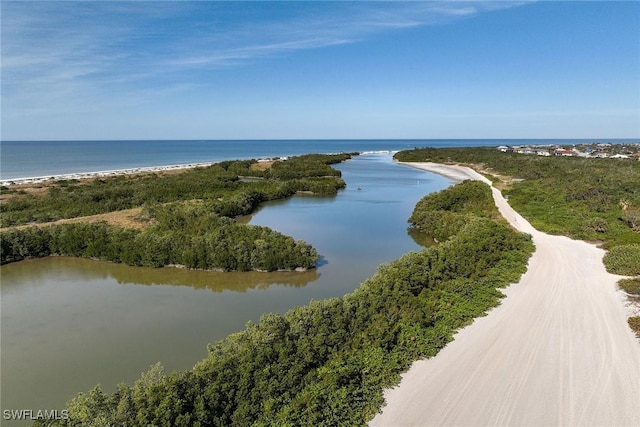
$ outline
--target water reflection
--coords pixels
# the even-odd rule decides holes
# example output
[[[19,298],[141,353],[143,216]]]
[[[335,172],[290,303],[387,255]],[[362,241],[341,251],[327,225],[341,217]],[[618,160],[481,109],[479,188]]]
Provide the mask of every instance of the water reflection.
[[[436,240],[432,237],[417,229],[408,226],[407,231],[408,235],[412,238],[415,243],[423,247],[429,247],[433,246],[437,244]]]
[[[161,268],[133,267],[125,265],[85,259],[68,257],[51,257],[46,259],[38,259],[28,260],[2,267],[3,281],[3,292],[10,292],[17,287],[36,286],[44,286],[52,269],[73,272],[74,278],[83,280],[106,279],[112,278],[122,285],[166,285],[190,287],[194,289],[204,289],[216,292],[231,291],[244,293],[250,289],[264,290],[273,285],[281,285],[298,288],[305,286],[309,283],[318,280],[320,273],[316,268],[305,271],[253,272],[224,272],[191,270],[169,267]]]
[[[194,271],[175,268],[163,268],[161,269],[147,269],[141,272],[134,272],[128,269],[114,269],[112,273],[114,278],[121,284],[164,285],[187,286],[196,289],[205,289],[216,292],[228,291],[245,292],[250,289],[264,290],[275,284],[299,288],[318,279],[321,275],[316,269],[300,272],[212,272]]]

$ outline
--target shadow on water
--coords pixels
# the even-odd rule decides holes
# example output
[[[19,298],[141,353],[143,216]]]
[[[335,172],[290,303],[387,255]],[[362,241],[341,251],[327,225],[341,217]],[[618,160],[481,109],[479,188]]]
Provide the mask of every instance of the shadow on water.
[[[325,266],[329,264],[329,262],[327,258],[321,255],[317,262],[316,263],[316,268],[319,268]]]
[[[412,227],[408,227],[407,230],[408,235],[412,238],[415,243],[425,248],[427,248],[436,245],[438,242],[432,237],[424,233],[419,230]]]

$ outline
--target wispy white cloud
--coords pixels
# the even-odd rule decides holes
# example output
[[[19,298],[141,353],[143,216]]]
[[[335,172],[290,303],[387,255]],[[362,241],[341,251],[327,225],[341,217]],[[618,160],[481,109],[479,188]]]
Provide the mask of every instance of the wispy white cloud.
[[[247,66],[264,59],[289,55],[302,51],[356,43],[381,33],[426,25],[441,24],[495,9],[517,6],[523,2],[463,2],[457,1],[332,3],[330,7],[323,3],[261,3],[203,2],[22,2],[2,1],[2,76],[3,106],[5,113],[43,111],[53,107],[72,110],[111,108],[120,102],[139,103],[157,100],[157,93],[186,90],[207,82],[193,81],[195,72]]]
[[[318,38],[314,38],[263,44],[259,44],[235,48],[221,49],[213,49],[209,52],[200,53],[193,56],[184,56],[176,58],[171,58],[161,64],[165,65],[179,67],[203,67],[214,68],[240,65],[246,63],[246,61],[275,55],[293,51],[327,47],[342,44],[352,43],[354,41],[347,39],[340,39],[334,38],[330,39]]]

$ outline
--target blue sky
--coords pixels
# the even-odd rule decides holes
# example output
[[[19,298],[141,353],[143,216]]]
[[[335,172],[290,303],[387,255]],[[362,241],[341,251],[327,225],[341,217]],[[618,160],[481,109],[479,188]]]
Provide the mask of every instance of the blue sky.
[[[639,138],[640,132],[640,2],[463,1],[395,2],[289,2],[87,1],[15,2],[2,0],[2,140],[57,139],[255,139],[338,138]]]

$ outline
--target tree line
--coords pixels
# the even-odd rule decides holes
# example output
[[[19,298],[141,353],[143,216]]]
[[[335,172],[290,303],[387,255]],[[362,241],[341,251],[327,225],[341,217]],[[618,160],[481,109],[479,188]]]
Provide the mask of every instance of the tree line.
[[[72,399],[68,405],[70,419],[55,421],[51,425],[72,426],[118,425],[123,426],[168,426],[363,425],[376,414],[384,403],[382,390],[398,383],[402,372],[415,360],[434,355],[451,340],[454,332],[496,305],[503,296],[499,289],[517,280],[524,271],[533,247],[529,236],[517,233],[503,222],[461,208],[490,202],[481,192],[487,191],[479,185],[462,184],[424,199],[419,210],[450,211],[452,204],[442,202],[456,198],[460,213],[469,215],[467,223],[436,245],[404,256],[382,267],[353,292],[343,297],[317,301],[290,310],[284,315],[264,314],[258,324],[248,323],[246,329],[208,346],[208,357],[196,364],[192,370],[166,373],[160,364],[154,366],[131,385],[120,384],[114,394],[105,393],[99,386]],[[426,233],[433,232],[425,224],[421,230]]]
[[[292,238],[265,227],[241,224],[229,218],[220,216],[208,205],[175,204],[171,205],[158,205],[147,208],[148,215],[155,219],[155,225],[143,231],[128,229],[104,223],[71,223],[6,231],[0,234],[1,264],[30,258],[60,255],[91,258],[137,266],[160,267],[170,265],[177,265],[195,269],[235,271],[261,270],[266,271],[314,268],[319,256],[316,250],[303,241],[296,241]]]

